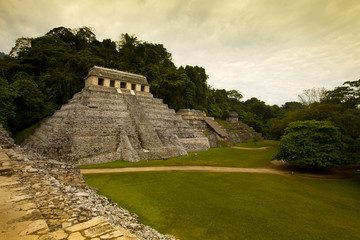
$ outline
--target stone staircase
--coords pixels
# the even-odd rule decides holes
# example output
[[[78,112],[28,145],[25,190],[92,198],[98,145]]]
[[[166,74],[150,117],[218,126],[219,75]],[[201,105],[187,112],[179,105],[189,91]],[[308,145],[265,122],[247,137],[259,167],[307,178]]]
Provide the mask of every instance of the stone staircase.
[[[64,105],[61,109],[55,112],[53,116],[48,118],[34,133],[34,134],[24,141],[23,146],[27,148],[34,148],[40,153],[44,154],[53,158],[57,158],[61,157],[63,160],[72,161],[77,158],[80,162],[90,156],[97,156],[102,155],[104,162],[109,158],[121,159],[121,153],[114,151],[117,149],[119,136],[119,129],[125,126],[131,130],[136,131],[133,129],[133,124],[123,98],[114,92],[107,92],[102,89],[87,88],[81,92],[74,95],[74,98],[70,100],[68,104]],[[116,89],[107,89],[111,91]]]
[[[181,116],[177,115],[173,109],[169,109],[167,104],[163,104],[163,100],[147,96],[136,96],[140,104],[144,110],[145,114],[149,120],[152,124],[154,128],[161,140],[164,145],[168,145],[170,143],[177,145],[182,145],[188,153],[189,152],[206,151],[210,148],[207,138],[203,136],[201,132],[191,126],[185,121],[183,120]],[[174,140],[174,135],[176,137]]]
[[[144,106],[141,105],[136,95],[131,95],[123,94],[124,98],[126,101],[129,110],[133,119],[136,124],[136,128],[139,139],[141,143],[141,147],[145,150],[144,154],[148,155],[146,159],[160,159],[173,157],[177,156],[186,155],[187,153],[185,149],[181,145],[177,143],[172,139],[166,144],[160,139],[160,135],[149,118],[148,119],[148,114],[146,114]],[[168,108],[163,110],[169,110]]]
[[[196,129],[201,132],[206,133],[212,132],[212,130],[210,126],[204,121],[204,117],[205,119],[207,117],[204,111],[191,109],[180,109],[177,111],[177,115],[181,116],[184,120]]]
[[[211,118],[208,118],[208,117],[203,120],[220,136],[224,138],[228,135],[224,129],[222,129],[221,125],[216,122],[216,121]]]

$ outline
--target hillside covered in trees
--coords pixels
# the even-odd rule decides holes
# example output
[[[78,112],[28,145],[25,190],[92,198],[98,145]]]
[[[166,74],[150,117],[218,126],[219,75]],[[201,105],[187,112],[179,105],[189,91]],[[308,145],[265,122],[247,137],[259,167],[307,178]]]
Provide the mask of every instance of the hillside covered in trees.
[[[60,27],[51,30],[43,36],[34,39],[26,38],[19,38],[9,55],[0,60],[1,102],[0,122],[13,133],[19,131],[50,115],[76,93],[84,87],[84,78],[91,67],[95,65],[126,71],[146,76],[151,87],[151,91],[155,97],[162,98],[172,109],[189,108],[204,110],[208,115],[218,118],[226,118],[232,108],[241,113],[242,120],[254,126],[258,131],[262,131],[260,122],[276,116],[277,107],[266,106],[264,102],[254,98],[244,103],[240,102],[242,95],[236,90],[229,91],[212,89],[207,83],[208,77],[204,68],[196,66],[176,67],[172,61],[171,55],[162,44],[154,44],[140,41],[134,36],[123,34],[120,40],[116,42],[109,39],[98,41],[91,29],[86,27],[75,29]],[[248,110],[253,108],[258,108],[253,115]],[[258,113],[265,116],[257,117]]]
[[[110,39],[98,40],[90,28],[86,27],[71,29],[63,27],[59,27],[51,30],[43,36],[35,38],[19,38],[9,55],[0,57],[0,122],[13,133],[20,131],[51,115],[72,97],[74,93],[80,91],[84,86],[84,79],[89,69],[95,65],[121,70],[146,76],[150,85],[154,97],[161,98],[173,109],[190,108],[204,110],[208,115],[217,118],[226,118],[230,111],[236,111],[239,115],[239,120],[251,126],[267,138],[278,139],[283,135],[287,126],[292,122],[299,120],[306,120],[331,121],[340,130],[343,140],[348,147],[347,149],[355,159],[360,156],[360,109],[360,81],[347,82],[331,91],[323,91],[319,94],[311,96],[312,91],[304,92],[300,102],[288,102],[281,106],[275,105],[271,106],[254,97],[243,102],[241,93],[237,90],[212,89],[207,83],[208,77],[204,68],[197,66],[183,66],[177,67],[172,61],[171,55],[162,44],[155,44],[141,41],[135,36],[123,34],[118,42]]]

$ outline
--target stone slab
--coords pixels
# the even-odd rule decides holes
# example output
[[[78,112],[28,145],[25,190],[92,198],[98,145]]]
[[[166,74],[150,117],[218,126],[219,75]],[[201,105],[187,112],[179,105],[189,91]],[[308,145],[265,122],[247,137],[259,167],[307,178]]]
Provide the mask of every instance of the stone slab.
[[[9,161],[2,161],[2,166],[5,167],[10,167],[11,166],[11,162]]]
[[[90,228],[91,227],[92,227],[105,222],[106,220],[104,218],[100,217],[96,217],[86,222],[80,223],[70,227],[69,227],[64,230],[71,232],[75,232]]]
[[[207,118],[204,119],[207,124],[218,134],[222,137],[227,137],[227,135],[226,131],[223,130],[220,124],[219,124],[215,121],[211,119]]]
[[[100,239],[104,239],[104,240],[108,239],[112,239],[117,237],[121,237],[124,235],[119,231],[116,231],[112,232],[105,234],[101,236],[100,235]]]
[[[46,230],[48,228],[47,224],[45,220],[37,220],[29,224],[27,228],[20,233],[20,236],[31,235],[29,234],[35,233],[39,231]]]
[[[66,239],[68,236],[67,232],[66,234],[62,229],[60,229],[56,231],[51,233],[51,235],[55,240],[59,240]]]
[[[103,224],[97,225],[84,231],[85,236],[88,237],[92,238],[100,236],[110,232],[114,230],[114,229],[110,224],[106,223],[107,224]]]
[[[21,236],[17,239],[20,240],[38,240],[39,238],[39,236],[37,235],[28,235],[24,236]]]
[[[32,203],[27,203],[19,205],[18,204],[18,209],[20,210],[27,211],[31,209],[35,209],[36,208],[36,204]]]
[[[0,161],[9,161],[10,160],[8,156],[2,148],[0,151]]]
[[[12,175],[12,168],[10,167],[0,167],[0,175],[5,176]]]
[[[2,177],[4,178],[0,178],[1,182],[0,180],[0,187],[13,187],[18,185],[19,184],[21,183],[12,179],[6,178],[8,177]]]
[[[25,216],[22,218],[25,220],[33,220],[40,219],[41,217],[41,212],[37,209],[29,209],[31,210],[27,210]]]
[[[66,239],[69,240],[83,240],[87,239],[80,234],[82,233],[77,232],[70,234],[70,236]]]
[[[27,200],[32,199],[32,196],[28,195],[18,195],[20,196],[16,196],[11,199],[10,198],[10,202],[19,202],[23,200]]]

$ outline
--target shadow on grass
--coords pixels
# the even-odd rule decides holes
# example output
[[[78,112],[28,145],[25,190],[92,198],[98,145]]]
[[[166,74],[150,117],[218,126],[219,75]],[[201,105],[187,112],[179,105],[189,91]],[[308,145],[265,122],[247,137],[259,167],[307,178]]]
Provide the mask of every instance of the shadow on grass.
[[[314,167],[304,166],[299,164],[289,163],[283,161],[275,160],[271,162],[270,168],[278,170],[287,171],[297,175],[308,176],[313,178],[334,179],[341,179],[360,180],[360,165],[351,165],[326,168],[327,167]]]

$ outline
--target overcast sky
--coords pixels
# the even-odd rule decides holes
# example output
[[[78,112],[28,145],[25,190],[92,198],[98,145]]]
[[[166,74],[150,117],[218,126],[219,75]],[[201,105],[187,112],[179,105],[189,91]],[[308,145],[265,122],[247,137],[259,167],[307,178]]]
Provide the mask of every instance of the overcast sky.
[[[8,53],[14,45],[16,39],[22,37],[40,37],[53,28],[61,26],[72,28],[91,26],[99,41],[107,37],[117,41],[122,33],[134,34],[142,41],[163,44],[172,55],[175,66],[188,65],[196,65],[204,67],[209,77],[208,83],[215,89],[238,90],[244,95],[244,100],[255,96],[269,104],[281,105],[288,101],[297,101],[297,96],[303,90],[315,87],[324,87],[330,90],[346,81],[352,81],[360,79],[360,0],[354,0],[217,0],[70,0],[0,0],[0,51]]]

